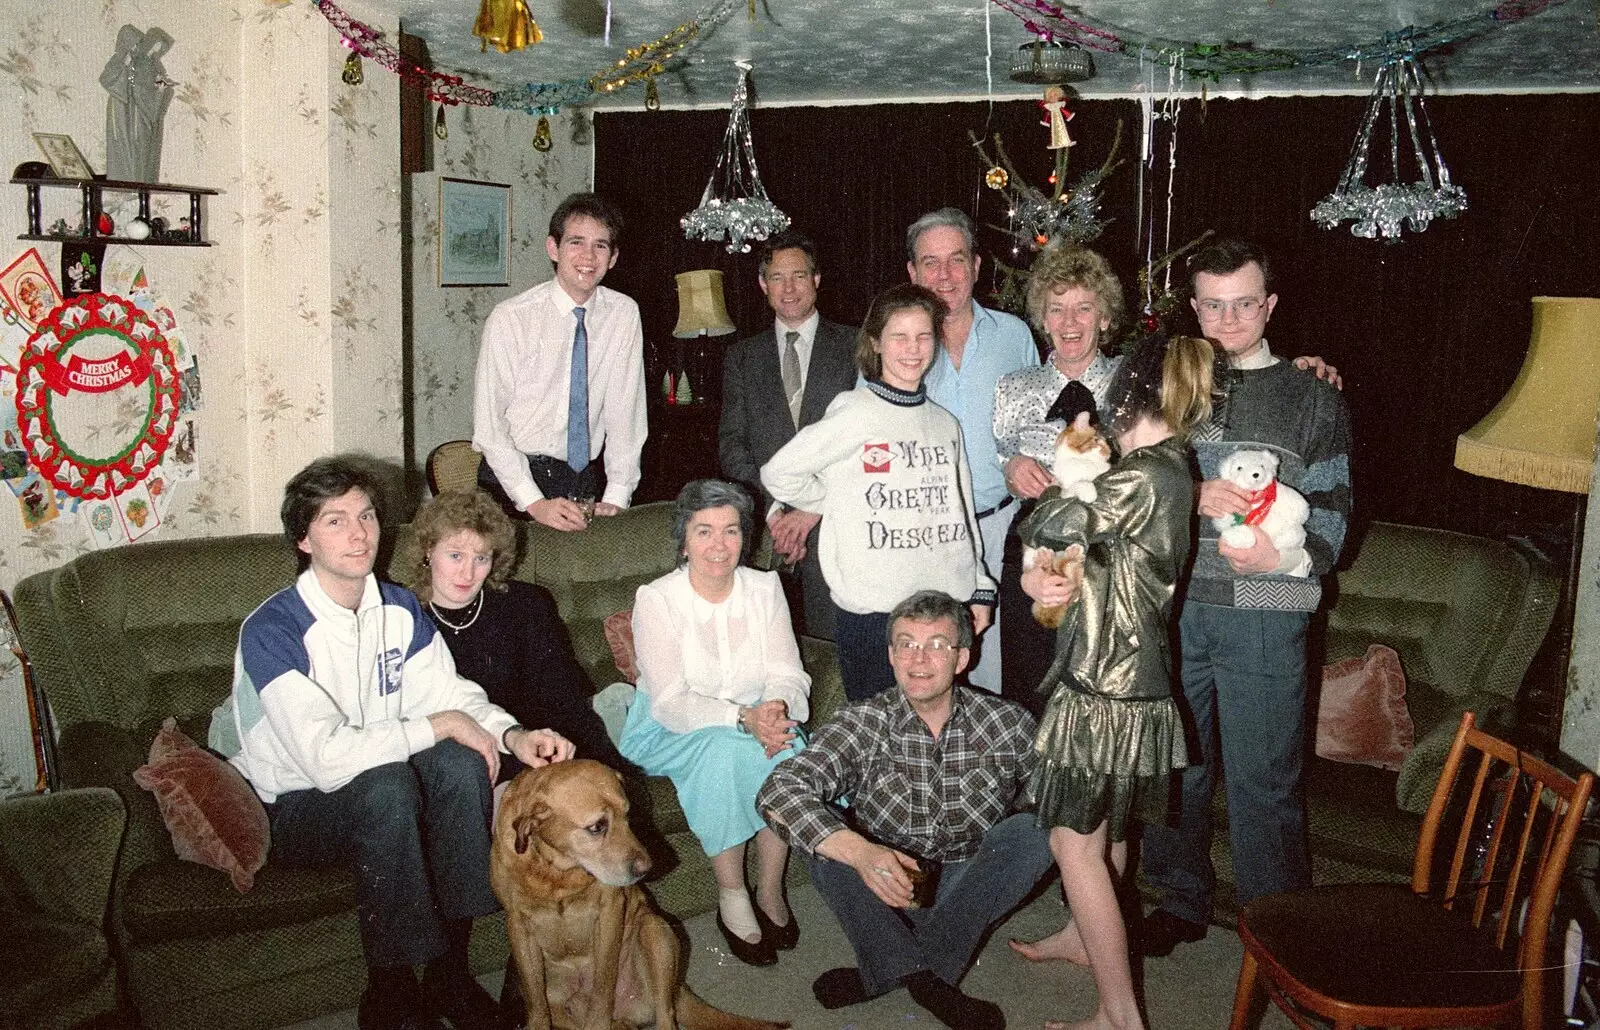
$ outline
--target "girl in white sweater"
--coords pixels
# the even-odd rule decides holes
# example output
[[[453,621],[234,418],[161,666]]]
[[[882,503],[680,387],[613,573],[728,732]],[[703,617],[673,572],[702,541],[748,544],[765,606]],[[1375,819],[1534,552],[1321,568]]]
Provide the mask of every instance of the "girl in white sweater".
[[[861,332],[856,361],[866,382],[832,401],[824,418],[801,431],[761,469],[762,483],[778,502],[821,518],[818,558],[836,608],[838,656],[847,696],[855,702],[895,685],[888,657],[888,612],[917,590],[938,590],[971,602],[977,632],[989,625],[997,588],[983,566],[960,427],[953,415],[927,400],[922,382],[939,345],[945,305],[929,290],[905,283],[877,296]]]

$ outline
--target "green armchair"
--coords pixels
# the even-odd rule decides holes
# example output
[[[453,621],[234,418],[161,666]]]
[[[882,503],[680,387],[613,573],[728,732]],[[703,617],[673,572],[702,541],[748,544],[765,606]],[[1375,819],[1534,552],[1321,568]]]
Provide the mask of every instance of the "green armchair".
[[[0,1027],[33,1030],[65,1030],[117,1008],[117,975],[107,930],[114,867],[125,823],[124,806],[115,792],[103,787],[0,799],[0,965],[6,985],[0,992]]]

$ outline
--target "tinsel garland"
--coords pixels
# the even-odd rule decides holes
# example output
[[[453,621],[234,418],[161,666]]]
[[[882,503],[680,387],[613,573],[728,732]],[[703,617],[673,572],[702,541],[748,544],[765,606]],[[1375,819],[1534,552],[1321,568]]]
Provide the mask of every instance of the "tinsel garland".
[[[562,107],[576,106],[592,99],[597,93],[610,93],[640,81],[652,81],[666,63],[724,21],[741,6],[740,0],[711,0],[691,19],[655,40],[629,48],[623,57],[587,78],[550,83],[532,83],[498,91],[467,84],[462,77],[427,69],[402,56],[376,29],[354,18],[329,0],[311,0],[340,35],[346,47],[399,75],[403,80],[426,91],[431,100],[447,105],[466,105],[519,110],[531,114],[557,114]]]
[[[748,116],[748,89],[749,65],[740,61],[738,78],[733,95],[729,121],[721,150],[698,207],[683,216],[680,223],[686,237],[709,242],[727,240],[726,249],[729,253],[751,251],[751,242],[764,240],[788,227],[791,220],[768,197],[756,164],[752,131]]]
[[[1029,31],[1049,41],[1068,42],[1090,50],[1141,56],[1168,63],[1180,62],[1189,76],[1215,82],[1225,75],[1246,75],[1354,61],[1393,59],[1407,53],[1417,56],[1563,5],[1569,0],[1505,0],[1489,9],[1420,27],[1411,26],[1368,43],[1299,48],[1257,48],[1252,42],[1193,42],[1146,35],[1106,24],[1088,22],[1077,8],[1045,0],[990,0],[1020,19]]]
[[[1351,232],[1358,237],[1397,240],[1406,221],[1416,233],[1425,231],[1433,218],[1452,218],[1467,209],[1466,191],[1452,182],[1426,113],[1422,81],[1414,57],[1383,62],[1367,110],[1354,143],[1349,161],[1334,192],[1315,205],[1309,215],[1321,227],[1330,229],[1347,219],[1352,221]],[[1388,110],[1391,181],[1368,188],[1365,178],[1374,131],[1384,110]],[[1401,110],[1420,179],[1412,182],[1401,182]]]

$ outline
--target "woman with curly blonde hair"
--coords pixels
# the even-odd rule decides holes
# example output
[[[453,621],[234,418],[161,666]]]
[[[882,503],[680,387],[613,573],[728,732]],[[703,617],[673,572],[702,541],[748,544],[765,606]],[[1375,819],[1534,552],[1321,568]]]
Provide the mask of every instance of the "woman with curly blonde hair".
[[[479,684],[493,702],[511,713],[521,725],[551,728],[575,743],[578,757],[593,758],[624,772],[634,768],[619,754],[589,702],[589,693],[552,595],[541,587],[509,577],[516,557],[516,529],[497,503],[482,491],[445,491],[425,504],[412,522],[416,556],[402,578],[420,599],[451,652],[460,675]],[[507,780],[521,770],[522,764],[509,755],[502,762],[500,780]]]

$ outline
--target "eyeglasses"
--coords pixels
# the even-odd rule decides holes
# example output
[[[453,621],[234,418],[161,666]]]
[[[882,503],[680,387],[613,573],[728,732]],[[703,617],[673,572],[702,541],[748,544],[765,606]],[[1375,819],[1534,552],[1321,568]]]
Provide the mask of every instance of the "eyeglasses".
[[[1250,320],[1259,316],[1265,308],[1265,301],[1259,298],[1248,297],[1228,301],[1217,299],[1207,299],[1198,301],[1198,313],[1200,318],[1207,320],[1220,319],[1229,308],[1240,320]]]
[[[931,657],[941,657],[946,653],[956,649],[956,645],[942,636],[937,636],[932,638],[925,643],[907,638],[896,640],[893,644],[893,649],[900,658],[911,658],[921,653],[927,652]]]

